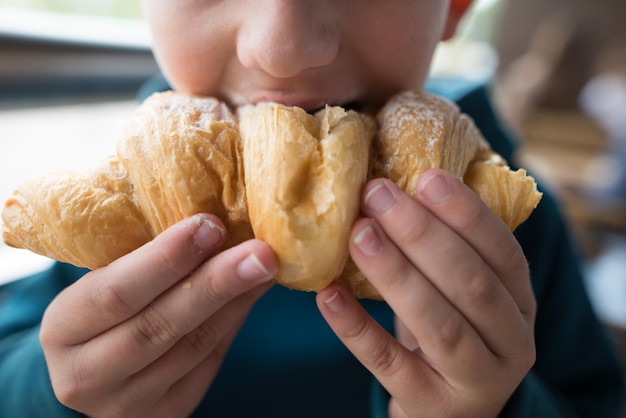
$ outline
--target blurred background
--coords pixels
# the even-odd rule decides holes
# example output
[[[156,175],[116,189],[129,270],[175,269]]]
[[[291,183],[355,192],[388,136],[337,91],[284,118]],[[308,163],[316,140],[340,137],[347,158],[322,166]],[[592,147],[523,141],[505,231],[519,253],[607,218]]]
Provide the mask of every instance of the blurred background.
[[[622,341],[626,324],[626,24],[626,3],[622,0],[526,0],[522,1],[476,0],[457,36],[439,47],[432,69],[433,77],[462,77],[490,83],[494,100],[504,122],[519,141],[518,165],[526,167],[556,194],[564,209],[579,248],[593,302],[600,315]],[[114,151],[116,139],[135,107],[138,87],[158,71],[150,50],[150,38],[137,0],[0,0],[0,198],[3,202],[24,177],[54,169],[86,169]],[[50,261],[0,244],[0,283],[47,266]]]

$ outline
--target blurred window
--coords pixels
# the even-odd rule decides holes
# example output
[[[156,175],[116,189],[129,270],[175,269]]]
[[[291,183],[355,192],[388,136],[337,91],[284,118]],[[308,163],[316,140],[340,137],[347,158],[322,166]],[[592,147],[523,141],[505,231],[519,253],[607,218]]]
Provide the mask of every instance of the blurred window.
[[[141,19],[140,5],[138,0],[0,0],[0,7],[13,7],[26,9],[78,14],[94,16],[101,16],[130,19]]]

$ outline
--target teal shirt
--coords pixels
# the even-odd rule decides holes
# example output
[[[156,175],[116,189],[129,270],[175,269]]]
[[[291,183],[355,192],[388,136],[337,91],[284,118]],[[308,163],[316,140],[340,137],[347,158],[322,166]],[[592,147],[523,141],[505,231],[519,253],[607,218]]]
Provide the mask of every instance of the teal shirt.
[[[313,294],[288,290],[276,285],[256,304],[229,351],[214,383],[193,417],[385,417],[387,394],[337,339],[318,312]],[[533,286],[538,302],[536,326],[537,362],[510,400],[502,413],[502,417],[619,417],[623,398],[621,365],[610,339],[594,314],[584,289],[577,256],[555,201],[546,193],[538,208],[516,232],[530,265]],[[81,416],[57,403],[52,391],[38,337],[39,325],[44,309],[56,294],[87,272],[58,262],[49,270],[0,287],[0,417],[50,418]],[[428,89],[457,101],[463,111],[471,115],[494,149],[510,161],[515,147],[501,127],[489,103],[485,87],[452,80],[431,80]],[[364,301],[365,308],[388,330],[392,330],[393,314],[384,302]]]

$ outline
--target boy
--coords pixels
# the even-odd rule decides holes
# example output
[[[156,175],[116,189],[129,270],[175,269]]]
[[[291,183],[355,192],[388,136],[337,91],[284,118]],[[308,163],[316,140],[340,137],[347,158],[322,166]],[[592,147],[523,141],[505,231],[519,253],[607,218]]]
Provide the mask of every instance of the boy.
[[[413,197],[381,178],[364,187],[361,217],[353,227],[350,255],[387,301],[359,303],[340,286],[332,285],[315,296],[270,285],[277,263],[269,247],[256,239],[215,255],[227,232],[218,218],[204,213],[178,223],[138,250],[78,280],[84,272],[59,264],[50,273],[15,283],[6,293],[23,307],[32,300],[31,314],[4,320],[0,376],[10,393],[1,412],[36,416],[38,406],[49,416],[70,416],[77,411],[92,417],[265,416],[359,417],[363,416],[418,417],[564,416],[572,413],[617,416],[622,390],[616,359],[586,300],[572,254],[551,201],[547,198],[518,233],[533,271],[532,287],[526,258],[516,238],[468,189],[441,169],[424,173]],[[191,95],[216,96],[234,105],[270,100],[314,110],[327,103],[354,107],[379,105],[398,90],[424,87],[432,54],[438,42],[452,35],[469,2],[465,1],[417,0],[259,0],[144,0],[144,8],[154,34],[154,52],[172,88]],[[458,97],[502,155],[510,157],[479,90]],[[38,325],[45,301],[59,291]]]

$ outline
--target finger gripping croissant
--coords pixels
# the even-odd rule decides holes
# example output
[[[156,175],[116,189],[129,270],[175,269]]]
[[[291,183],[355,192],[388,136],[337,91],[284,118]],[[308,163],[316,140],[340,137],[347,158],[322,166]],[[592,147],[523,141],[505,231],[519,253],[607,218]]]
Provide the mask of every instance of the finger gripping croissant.
[[[465,182],[513,230],[526,219],[541,199],[534,180],[522,170],[511,171],[502,158],[492,152],[470,118],[459,111],[455,104],[430,94],[408,90],[390,99],[375,117],[330,106],[312,115],[299,108],[270,103],[240,107],[234,113],[224,103],[212,98],[192,98],[172,92],[154,94],[144,102],[118,142],[117,153],[91,172],[79,173],[58,172],[24,181],[7,201],[3,211],[3,240],[9,245],[22,248],[71,264],[96,270],[144,244],[175,223],[196,213],[213,213],[222,219],[228,231],[224,249],[254,237],[262,239],[272,247],[280,264],[276,281],[293,289],[319,291],[336,279],[349,287],[358,297],[379,298],[379,294],[349,258],[347,249],[351,227],[359,214],[360,190],[370,177],[388,177],[412,195],[419,175],[430,168],[444,168]]]

